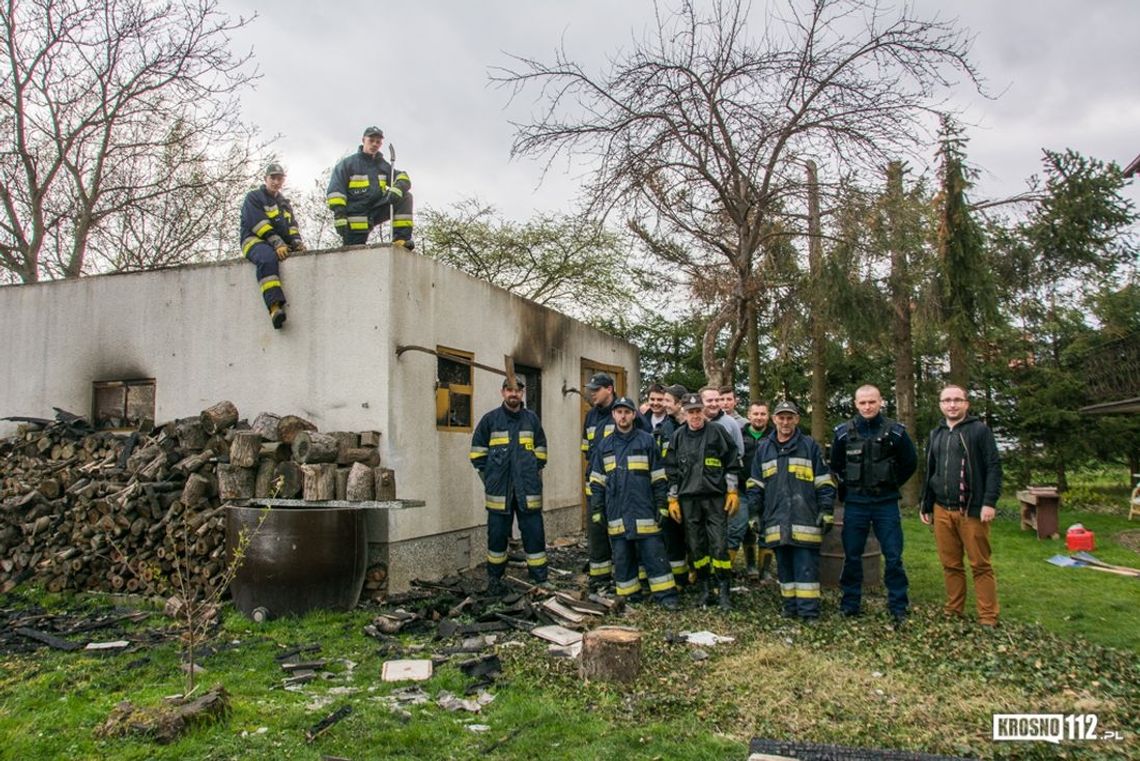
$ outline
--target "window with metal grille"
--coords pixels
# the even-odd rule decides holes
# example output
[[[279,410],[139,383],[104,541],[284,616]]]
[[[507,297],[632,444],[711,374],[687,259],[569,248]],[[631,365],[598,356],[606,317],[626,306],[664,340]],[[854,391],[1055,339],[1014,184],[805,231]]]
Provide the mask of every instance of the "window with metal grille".
[[[471,431],[473,427],[472,418],[473,375],[472,367],[474,353],[437,346],[436,413],[437,429],[451,431]]]

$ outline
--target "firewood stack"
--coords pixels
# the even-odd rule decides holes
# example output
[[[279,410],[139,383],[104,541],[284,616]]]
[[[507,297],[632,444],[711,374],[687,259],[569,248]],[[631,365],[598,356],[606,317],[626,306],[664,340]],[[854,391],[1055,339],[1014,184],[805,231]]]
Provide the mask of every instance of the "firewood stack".
[[[233,403],[220,402],[193,418],[179,419],[130,436],[94,431],[74,418],[21,424],[12,438],[0,439],[0,593],[29,579],[53,592],[87,590],[164,595],[175,592],[175,569],[184,566],[189,589],[210,590],[222,582],[225,570],[225,520],[222,506],[229,501],[262,498],[347,499],[352,500],[395,499],[394,473],[379,466],[379,432],[322,434],[304,418],[261,413],[251,425],[240,419]]]

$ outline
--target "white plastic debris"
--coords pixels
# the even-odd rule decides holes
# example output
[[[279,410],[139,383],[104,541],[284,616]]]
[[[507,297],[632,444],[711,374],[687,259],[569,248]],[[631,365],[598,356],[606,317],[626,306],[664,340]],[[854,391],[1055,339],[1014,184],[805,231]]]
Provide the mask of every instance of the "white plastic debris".
[[[690,644],[700,647],[713,647],[719,644],[735,642],[735,638],[730,636],[719,635],[707,630],[703,630],[698,632],[690,632],[684,631],[680,632],[678,636],[684,639]]]

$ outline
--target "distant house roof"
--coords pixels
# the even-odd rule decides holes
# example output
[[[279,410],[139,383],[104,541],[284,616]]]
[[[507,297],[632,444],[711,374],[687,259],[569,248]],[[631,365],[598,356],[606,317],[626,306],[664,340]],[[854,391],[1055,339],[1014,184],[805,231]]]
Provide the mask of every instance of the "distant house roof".
[[[1139,155],[1131,161],[1123,170],[1123,177],[1128,178],[1140,172],[1140,155]]]

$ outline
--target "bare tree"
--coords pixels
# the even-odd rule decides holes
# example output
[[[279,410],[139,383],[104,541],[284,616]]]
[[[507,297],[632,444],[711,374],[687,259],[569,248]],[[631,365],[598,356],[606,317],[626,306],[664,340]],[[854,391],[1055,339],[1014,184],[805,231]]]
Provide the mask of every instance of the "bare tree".
[[[249,55],[235,56],[229,48],[229,34],[249,22],[219,13],[216,0],[0,0],[0,123],[5,148],[0,153],[0,271],[27,283],[46,277],[77,277],[91,269],[150,266],[184,260],[205,241],[220,240],[223,218],[217,192],[246,185],[252,157],[264,146],[255,145],[255,134],[241,125],[237,96],[257,75],[249,66]]]
[[[427,210],[423,213],[420,237],[426,254],[523,297],[584,319],[593,316],[611,316],[615,310],[629,308],[638,300],[645,274],[629,264],[629,243],[600,224],[564,215],[540,215],[521,223],[500,219],[494,208],[473,197],[453,205],[450,211]]]
[[[512,154],[545,156],[548,162],[573,156],[592,158],[597,164],[585,189],[592,213],[621,211],[652,252],[681,266],[697,289],[708,277],[732,283],[704,335],[706,372],[714,384],[730,376],[749,320],[747,304],[763,285],[763,248],[774,208],[801,204],[806,159],[837,167],[877,166],[900,155],[914,155],[928,131],[927,112],[941,104],[932,101],[936,89],[951,86],[956,75],[979,87],[980,79],[967,57],[970,41],[948,21],[918,19],[909,8],[852,0],[790,1],[767,12],[760,39],[749,35],[750,4],[744,0],[717,0],[699,10],[691,0],[683,0],[675,13],[657,10],[655,29],[627,53],[613,59],[603,75],[590,75],[561,48],[551,63],[512,55],[513,63],[492,70],[491,80],[517,94],[537,87],[542,109],[530,122],[518,124]],[[730,332],[725,362],[718,362],[711,349],[722,329]]]

